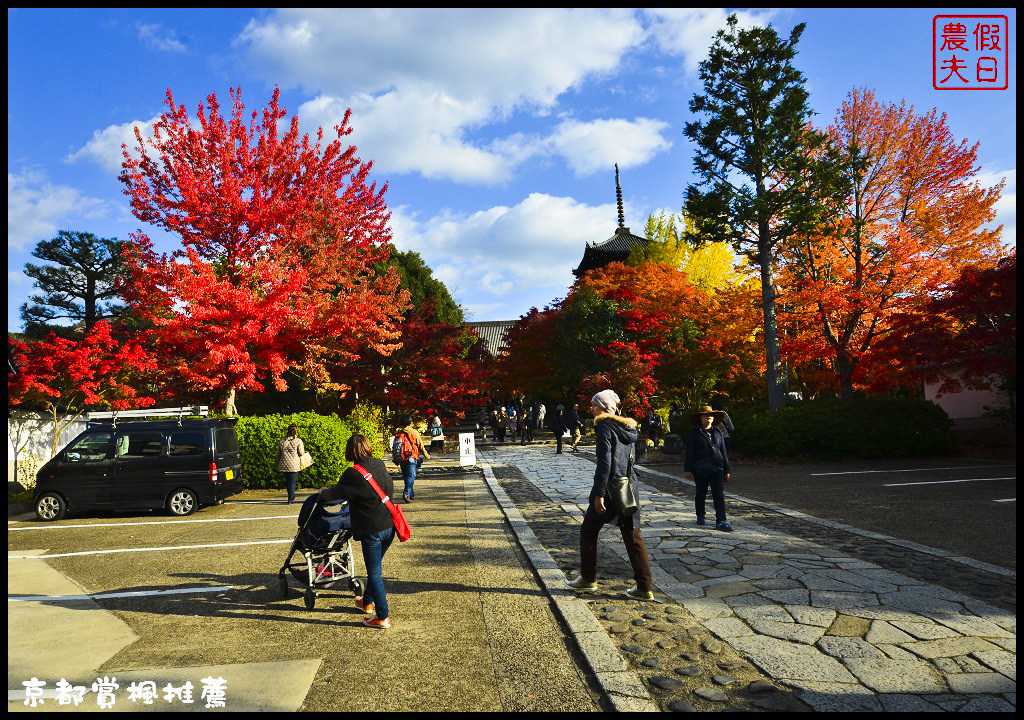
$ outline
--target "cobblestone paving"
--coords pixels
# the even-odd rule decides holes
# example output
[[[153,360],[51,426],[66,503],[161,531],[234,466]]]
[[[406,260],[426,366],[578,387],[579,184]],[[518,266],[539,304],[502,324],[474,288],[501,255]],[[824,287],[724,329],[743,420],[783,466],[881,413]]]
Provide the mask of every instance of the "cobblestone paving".
[[[880,551],[874,551],[876,563],[825,543],[823,537],[801,537],[792,531],[793,519],[773,530],[761,523],[764,515],[731,512],[736,533],[723,533],[694,526],[691,501],[682,493],[657,489],[657,480],[641,486],[643,526],[658,589],[670,598],[669,603],[635,603],[620,596],[632,578],[618,534],[606,530],[599,547],[598,579],[605,596],[597,596],[590,605],[664,710],[747,710],[888,711],[1014,711],[1015,705],[1016,646],[1014,613],[917,577],[914,568],[889,569]],[[593,464],[577,455],[555,456],[550,448],[490,449],[483,454],[507,493],[564,572],[578,567],[578,531],[592,479]]]
[[[730,518],[740,518],[751,521],[765,528],[812,541],[909,576],[965,594],[1016,614],[1016,578],[961,563],[951,562],[946,558],[857,534],[835,527],[807,521],[758,505],[729,498],[727,510]],[[683,499],[692,507],[693,489],[691,484],[640,470],[639,475],[642,481],[659,490]]]

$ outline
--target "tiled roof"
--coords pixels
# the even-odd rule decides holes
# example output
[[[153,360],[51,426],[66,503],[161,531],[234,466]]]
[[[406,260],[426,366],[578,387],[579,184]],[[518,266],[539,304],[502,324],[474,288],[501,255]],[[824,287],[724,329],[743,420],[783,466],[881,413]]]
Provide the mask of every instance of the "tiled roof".
[[[504,353],[506,348],[504,338],[505,332],[517,322],[517,320],[511,320],[507,321],[498,321],[468,322],[464,324],[473,331],[484,341],[484,346],[494,357]]]
[[[612,237],[602,243],[586,246],[583,258],[578,266],[573,272],[578,277],[588,271],[615,261],[624,261],[634,247],[645,247],[648,241],[644,238],[631,234],[628,228],[619,226]]]

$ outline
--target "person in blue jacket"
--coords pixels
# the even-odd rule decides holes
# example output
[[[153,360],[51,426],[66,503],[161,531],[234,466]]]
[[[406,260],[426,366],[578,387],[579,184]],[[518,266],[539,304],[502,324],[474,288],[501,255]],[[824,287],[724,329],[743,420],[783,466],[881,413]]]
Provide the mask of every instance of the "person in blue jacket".
[[[708,490],[711,489],[716,518],[716,529],[730,533],[733,529],[726,519],[724,496],[724,483],[730,479],[730,466],[724,436],[718,425],[722,420],[725,412],[713,410],[710,406],[706,406],[690,418],[694,426],[690,430],[686,440],[686,450],[684,464],[684,474],[696,484],[695,503],[697,525],[705,525],[705,501]]]
[[[618,477],[628,477],[633,487],[634,496],[638,497],[637,479],[632,461],[638,436],[637,421],[617,415],[620,399],[613,390],[605,390],[595,395],[591,402],[595,423],[597,465],[595,471],[594,482],[589,498],[590,502],[581,527],[580,542],[581,568],[579,577],[566,583],[573,589],[588,592],[596,591],[597,542],[600,529],[613,520],[619,526],[633,572],[636,584],[625,593],[628,598],[647,600],[654,599],[652,576],[649,557],[641,532],[639,512],[624,517],[607,508],[606,488],[610,479]]]

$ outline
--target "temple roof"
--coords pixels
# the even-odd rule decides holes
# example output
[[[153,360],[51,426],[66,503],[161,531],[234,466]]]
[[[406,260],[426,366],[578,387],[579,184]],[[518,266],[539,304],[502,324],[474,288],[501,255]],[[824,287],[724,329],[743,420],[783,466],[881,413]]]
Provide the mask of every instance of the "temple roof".
[[[510,320],[506,321],[465,322],[465,326],[471,329],[482,339],[485,348],[495,357],[505,353],[506,349],[505,340],[505,332],[519,320]]]

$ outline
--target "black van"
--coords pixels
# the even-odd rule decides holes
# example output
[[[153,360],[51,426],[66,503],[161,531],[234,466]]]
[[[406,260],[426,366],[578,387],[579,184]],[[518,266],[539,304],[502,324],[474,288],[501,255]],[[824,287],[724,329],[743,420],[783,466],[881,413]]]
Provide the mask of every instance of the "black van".
[[[34,500],[36,514],[42,521],[58,521],[68,512],[88,509],[131,510],[164,508],[173,515],[186,516],[202,506],[218,503],[242,490],[241,461],[235,426],[237,418],[216,418],[92,424],[38,471]]]

